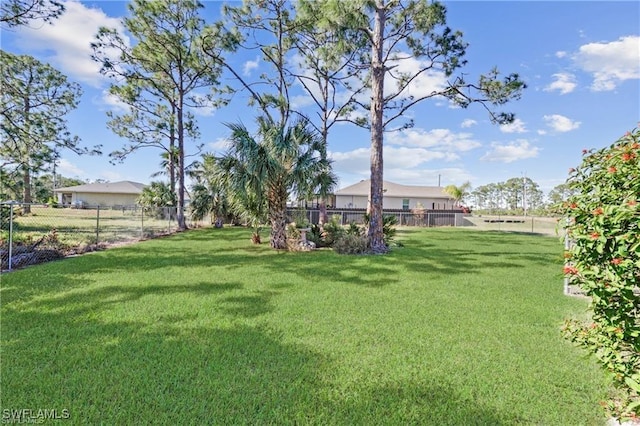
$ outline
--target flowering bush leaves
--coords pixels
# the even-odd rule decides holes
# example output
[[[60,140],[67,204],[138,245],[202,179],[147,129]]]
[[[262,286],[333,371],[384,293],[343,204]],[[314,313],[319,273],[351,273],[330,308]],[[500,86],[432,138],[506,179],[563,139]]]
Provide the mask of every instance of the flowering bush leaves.
[[[592,322],[585,323],[574,320],[567,321],[564,330],[567,337],[591,351],[612,375],[613,381],[619,391],[611,400],[602,404],[618,419],[637,419],[640,414],[640,304],[640,129],[633,129],[608,148],[595,151],[583,150],[584,157],[581,165],[575,169],[570,169],[569,186],[576,193],[563,204],[562,213],[567,219],[567,231],[572,241],[572,247],[565,255],[564,273],[572,283],[578,285],[591,299]]]

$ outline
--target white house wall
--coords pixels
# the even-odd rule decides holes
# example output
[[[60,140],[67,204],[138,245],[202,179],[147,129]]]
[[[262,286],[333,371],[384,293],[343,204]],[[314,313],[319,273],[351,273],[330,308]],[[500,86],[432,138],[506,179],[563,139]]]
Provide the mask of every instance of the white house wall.
[[[416,208],[419,202],[424,209],[437,209],[448,210],[454,207],[452,202],[450,199],[442,198],[409,198],[409,209],[411,210]],[[358,196],[336,195],[336,207],[348,209],[351,208],[367,208],[368,202],[368,197]],[[398,197],[383,197],[383,208],[399,210],[403,209],[403,200],[408,198]]]
[[[367,208],[368,202],[368,197],[364,196],[358,196],[336,195],[336,204],[335,204],[337,208],[343,208],[347,209],[351,208],[358,209],[363,209]]]
[[[79,193],[73,192],[72,195],[71,205],[96,206],[106,207],[119,206],[128,206],[137,205],[136,201],[140,195],[134,194],[115,194],[83,193]],[[62,202],[62,193],[59,193],[59,201]]]

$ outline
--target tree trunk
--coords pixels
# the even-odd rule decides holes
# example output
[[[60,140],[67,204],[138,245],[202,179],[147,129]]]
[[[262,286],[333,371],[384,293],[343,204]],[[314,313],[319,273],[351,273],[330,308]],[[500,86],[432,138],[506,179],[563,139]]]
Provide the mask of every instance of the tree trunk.
[[[171,119],[170,127],[169,148],[169,154],[168,158],[169,164],[169,171],[170,187],[172,194],[176,195],[176,181],[175,158],[175,128],[176,110],[175,105],[172,104]]]
[[[269,198],[269,213],[271,225],[271,233],[270,244],[273,249],[288,249],[286,238],[286,202],[287,196],[286,191],[278,189],[272,189]]]
[[[30,176],[31,170],[30,166],[32,160],[28,157],[32,154],[27,150],[20,149],[25,156],[25,164],[23,178],[23,203],[25,203],[22,209],[23,213],[31,213],[31,207],[29,203],[32,203],[31,188],[31,181]],[[29,136],[31,132],[30,123],[30,98],[25,95],[24,99],[25,133]]]
[[[179,99],[177,108],[177,124],[178,146],[178,194],[177,219],[178,229],[182,231],[187,229],[184,213],[185,199],[184,201],[185,190],[184,183],[185,179],[184,166],[184,135],[183,108],[184,104],[183,99],[184,94],[180,92],[178,95]]]
[[[23,177],[23,203],[25,203],[22,208],[23,213],[31,213],[31,207],[29,203],[33,202],[32,201],[31,188],[30,169],[27,167],[25,167]]]
[[[323,225],[328,222],[326,203],[325,197],[320,196],[319,199],[318,207],[319,211],[319,225]]]
[[[326,188],[321,188],[321,194],[318,200],[319,218],[319,225],[321,226],[328,222],[327,212],[326,205],[326,194],[325,192]],[[327,114],[325,109],[322,125],[321,134],[323,145],[322,159],[326,161],[326,153],[328,142]],[[323,98],[326,106],[327,102],[327,98],[326,87],[323,87]]]
[[[383,61],[383,33],[385,22],[385,12],[382,0],[376,0],[376,7],[373,37],[371,70],[372,74],[371,82],[372,98],[370,113],[371,117],[371,183],[368,210],[370,219],[368,233],[370,247],[373,253],[383,253],[387,251],[383,236],[383,125],[384,79],[386,70]]]

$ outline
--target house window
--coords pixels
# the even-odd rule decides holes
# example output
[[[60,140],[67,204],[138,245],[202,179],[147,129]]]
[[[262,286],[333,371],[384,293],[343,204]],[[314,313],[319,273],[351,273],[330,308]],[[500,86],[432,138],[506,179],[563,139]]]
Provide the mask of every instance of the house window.
[[[402,209],[406,211],[407,210],[409,210],[409,204],[410,200],[408,199],[403,199],[402,202]]]

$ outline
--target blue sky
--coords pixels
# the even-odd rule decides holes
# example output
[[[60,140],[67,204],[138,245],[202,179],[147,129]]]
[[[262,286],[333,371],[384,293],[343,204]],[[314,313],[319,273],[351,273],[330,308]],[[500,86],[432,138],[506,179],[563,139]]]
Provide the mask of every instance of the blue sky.
[[[525,175],[537,182],[545,192],[566,179],[568,169],[579,164],[582,150],[607,146],[636,126],[640,117],[640,2],[545,2],[472,2],[446,2],[449,27],[464,32],[468,64],[463,71],[470,80],[496,66],[504,73],[517,72],[528,85],[521,100],[508,104],[505,109],[517,113],[514,125],[503,127],[490,124],[487,113],[479,106],[459,110],[443,100],[427,100],[411,111],[416,127],[402,133],[388,134],[385,138],[385,179],[399,183],[419,185],[459,184],[469,180],[474,187]],[[98,157],[80,156],[64,151],[58,167],[64,176],[86,179],[129,180],[147,183],[159,168],[160,152],[152,149],[142,150],[120,165],[111,165],[105,154],[122,146],[123,142],[106,128],[106,111],[118,107],[106,94],[109,82],[98,74],[98,64],[91,61],[89,44],[100,26],[121,27],[120,18],[126,14],[126,1],[67,1],[67,12],[51,25],[2,31],[1,48],[12,53],[29,54],[52,65],[83,86],[84,92],[79,108],[69,116],[69,130],[81,138],[85,146],[102,144],[105,155]],[[369,133],[347,123],[334,126],[328,142],[341,188],[369,177]],[[219,110],[201,110],[197,116],[205,149],[210,152],[221,152],[228,132],[223,123],[241,120],[248,124],[257,113],[247,106],[245,97],[237,96],[229,106]],[[265,69],[254,53],[240,52],[230,59],[254,78]],[[208,1],[203,14],[208,20],[218,15],[222,2]],[[441,80],[442,76],[432,75],[416,90],[427,90]]]

